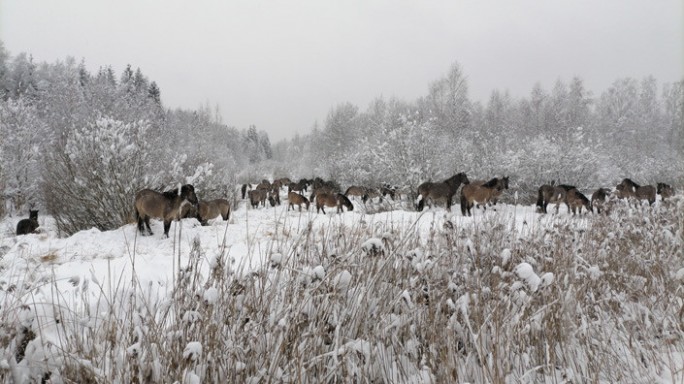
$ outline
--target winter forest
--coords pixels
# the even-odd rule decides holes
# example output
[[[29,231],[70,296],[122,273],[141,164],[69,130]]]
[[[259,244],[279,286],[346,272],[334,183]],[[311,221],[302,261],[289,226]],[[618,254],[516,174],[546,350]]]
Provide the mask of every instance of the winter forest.
[[[317,176],[338,181],[341,185],[386,183],[414,189],[421,181],[443,179],[456,172],[465,171],[473,178],[495,175],[510,175],[511,189],[519,191],[520,200],[530,204],[537,187],[554,180],[588,188],[614,185],[625,176],[646,184],[661,181],[680,186],[684,181],[684,81],[661,84],[654,78],[616,78],[610,87],[595,94],[585,88],[582,78],[558,79],[550,90],[531,83],[529,96],[517,100],[502,90],[493,90],[486,104],[469,99],[467,75],[456,62],[443,75],[426,86],[426,95],[414,100],[378,97],[367,106],[357,106],[342,100],[331,108],[325,121],[312,123],[312,132],[275,143],[258,127],[233,127],[218,109],[208,105],[197,110],[169,109],[162,104],[164,86],[147,77],[142,70],[130,64],[121,74],[106,66],[91,74],[83,63],[71,57],[54,63],[37,63],[27,53],[9,53],[0,44],[0,177],[4,214],[24,213],[30,207],[40,207],[54,216],[61,234],[67,235],[95,224],[101,230],[116,228],[131,219],[130,197],[142,187],[167,188],[188,179],[208,198],[233,193],[235,184],[276,177],[309,178]]]

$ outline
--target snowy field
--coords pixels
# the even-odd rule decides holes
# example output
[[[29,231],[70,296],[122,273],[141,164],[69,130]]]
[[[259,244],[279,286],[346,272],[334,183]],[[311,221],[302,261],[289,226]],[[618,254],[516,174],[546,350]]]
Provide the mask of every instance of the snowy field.
[[[40,233],[16,237],[14,233],[19,218],[5,218],[0,224],[0,308],[2,351],[0,377],[24,384],[46,377],[55,382],[89,378],[101,382],[208,382],[512,382],[684,382],[684,267],[681,199],[640,208],[618,206],[610,216],[584,215],[573,217],[562,206],[559,214],[538,214],[534,206],[497,205],[494,209],[475,209],[472,217],[463,217],[457,204],[448,212],[441,206],[419,212],[404,210],[408,202],[356,203],[354,212],[317,214],[313,205],[308,212],[288,211],[285,197],[281,206],[253,209],[241,200],[227,223],[218,218],[203,227],[193,218],[172,224],[169,239],[163,238],[162,222],[152,220],[153,236],[140,237],[132,223],[112,231],[84,230],[64,239],[57,237],[53,219],[40,215]]]

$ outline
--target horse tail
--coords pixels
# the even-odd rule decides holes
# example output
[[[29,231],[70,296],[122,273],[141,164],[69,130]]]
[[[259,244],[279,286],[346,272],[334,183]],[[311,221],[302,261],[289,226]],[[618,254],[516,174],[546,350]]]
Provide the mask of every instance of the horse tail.
[[[242,199],[245,199],[246,196],[247,184],[243,184],[241,188],[241,193]]]
[[[460,198],[460,204],[462,215],[464,216],[466,215],[467,207],[468,202],[463,189],[461,189]]]
[[[539,207],[543,207],[544,200],[543,191],[543,187],[540,187],[538,191],[538,197],[536,205]]]

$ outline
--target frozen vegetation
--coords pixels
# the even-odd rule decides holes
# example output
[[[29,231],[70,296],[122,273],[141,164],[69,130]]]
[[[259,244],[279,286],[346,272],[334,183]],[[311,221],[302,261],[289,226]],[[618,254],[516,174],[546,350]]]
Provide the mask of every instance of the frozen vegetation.
[[[0,361],[0,378],[26,384],[50,377],[51,382],[253,382],[391,382],[398,383],[479,382],[507,383],[528,382],[584,383],[645,382],[675,383],[684,381],[684,199],[679,197],[636,208],[619,203],[608,215],[537,214],[533,206],[501,205],[470,217],[436,207],[421,214],[374,203],[340,214],[287,211],[285,205],[254,210],[241,201],[228,223],[217,218],[204,228],[193,218],[172,225],[173,238],[163,239],[160,221],[152,221],[155,236],[138,237],[134,223],[104,233],[94,228],[59,239],[53,218],[40,218],[41,233],[14,237],[15,218],[3,220],[0,271],[2,357]]]

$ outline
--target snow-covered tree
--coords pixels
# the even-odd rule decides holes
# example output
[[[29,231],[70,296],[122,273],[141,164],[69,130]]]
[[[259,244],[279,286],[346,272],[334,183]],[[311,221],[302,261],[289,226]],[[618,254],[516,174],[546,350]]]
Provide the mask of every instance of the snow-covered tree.
[[[468,86],[466,77],[458,63],[454,63],[446,75],[431,84],[429,88],[429,94],[421,103],[423,108],[430,117],[434,118],[434,123],[441,131],[450,134],[452,138],[462,136],[462,132],[470,127],[471,115],[471,106],[468,96]]]
[[[52,138],[46,124],[39,118],[34,106],[21,98],[0,103],[0,172],[2,172],[0,179],[3,197],[10,202],[10,213],[26,211],[29,206],[40,205],[42,199],[40,194],[41,176],[41,168],[40,157],[46,145]]]
[[[8,77],[9,71],[8,64],[10,59],[9,54],[5,48],[3,43],[4,42],[0,41],[0,100],[6,100],[9,96],[9,86]]]
[[[19,53],[14,59],[11,64],[8,76],[8,85],[10,97],[15,98],[24,97],[25,100],[35,101],[38,97],[37,93],[38,91],[37,82],[35,76],[36,65],[33,61],[33,58],[25,53]]]

